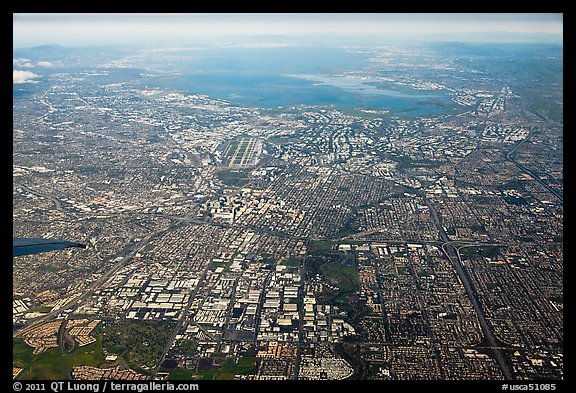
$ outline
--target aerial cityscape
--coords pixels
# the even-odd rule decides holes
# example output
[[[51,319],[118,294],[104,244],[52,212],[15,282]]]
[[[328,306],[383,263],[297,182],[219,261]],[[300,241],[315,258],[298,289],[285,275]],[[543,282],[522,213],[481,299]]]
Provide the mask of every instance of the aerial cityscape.
[[[563,65],[562,14],[495,15],[497,22],[518,27],[514,39],[466,30],[460,40],[437,28],[422,39],[372,34],[372,30],[408,15],[316,14],[320,29],[366,17],[361,35],[330,32],[328,39],[304,28],[315,16],[231,14],[221,23],[257,25],[264,16],[280,30],[245,30],[241,36],[225,30],[218,40],[191,32],[179,41],[158,35],[159,41],[137,42],[137,31],[125,33],[132,41],[114,43],[115,26],[130,16],[98,14],[14,14],[12,163],[13,171],[13,238],[62,239],[87,246],[12,257],[13,380],[544,380],[563,381]],[[141,22],[174,20],[173,28],[215,23],[213,14],[195,15],[194,24],[182,16],[140,14]],[[51,24],[77,29],[68,41],[42,34]],[[91,23],[108,23],[99,43],[81,35]],[[416,14],[411,17],[426,30],[428,23],[439,15]],[[465,26],[491,15],[460,15]],[[299,20],[301,36],[279,29]],[[546,23],[559,30],[559,37],[536,28]],[[519,32],[522,23],[536,30]],[[438,25],[456,24],[454,17]]]

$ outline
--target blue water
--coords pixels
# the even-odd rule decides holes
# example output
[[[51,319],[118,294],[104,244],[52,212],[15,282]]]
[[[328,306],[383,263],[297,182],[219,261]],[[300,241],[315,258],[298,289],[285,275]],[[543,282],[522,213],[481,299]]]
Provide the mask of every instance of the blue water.
[[[286,107],[302,105],[332,105],[339,109],[362,109],[387,110],[394,114],[412,116],[436,115],[450,112],[455,106],[446,93],[413,90],[401,92],[374,80],[364,80],[339,76],[348,71],[362,69],[370,56],[365,53],[356,53],[334,48],[289,48],[236,48],[193,51],[187,54],[187,62],[180,64],[177,71],[181,74],[163,81],[163,86],[177,89],[192,94],[197,93],[243,105],[264,108]]]

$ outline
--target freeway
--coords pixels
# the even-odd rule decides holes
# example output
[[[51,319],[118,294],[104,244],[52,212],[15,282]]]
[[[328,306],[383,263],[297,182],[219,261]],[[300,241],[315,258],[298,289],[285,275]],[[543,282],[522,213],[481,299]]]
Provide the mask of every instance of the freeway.
[[[300,372],[300,368],[302,355],[302,350],[303,342],[305,338],[305,333],[303,328],[304,324],[305,317],[304,304],[304,297],[305,295],[304,290],[305,286],[304,286],[306,275],[305,271],[306,267],[307,257],[306,255],[303,259],[302,264],[300,271],[300,286],[298,296],[298,341],[296,355],[296,359],[294,369],[293,379],[297,380]]]
[[[463,284],[475,310],[479,320],[484,337],[489,347],[492,347],[496,360],[500,367],[506,380],[512,380],[512,375],[508,366],[508,364],[500,348],[501,347],[492,331],[482,307],[478,299],[478,296],[468,277],[467,273],[464,268],[458,248],[454,246],[453,242],[447,242],[442,245],[443,251],[454,267]]]
[[[531,170],[519,163],[513,159],[513,154],[518,147],[519,147],[532,136],[533,132],[529,132],[531,133],[524,139],[515,145],[513,149],[509,151],[505,154],[506,159],[518,167],[519,169],[528,174],[535,180],[561,201],[563,201],[563,195],[543,181],[540,177]]]
[[[509,366],[501,350],[498,349],[500,346],[489,324],[484,311],[480,303],[476,292],[462,263],[460,255],[454,241],[450,240],[445,231],[438,214],[431,202],[424,196],[424,200],[430,211],[432,219],[438,229],[439,235],[443,242],[441,249],[453,266],[469,297],[479,320],[484,338],[490,347],[494,348],[493,352],[496,360],[503,373],[505,379],[509,380],[513,379]]]
[[[94,282],[81,294],[74,296],[65,304],[49,312],[37,319],[21,330],[14,332],[13,336],[16,337],[26,332],[31,330],[40,324],[53,319],[59,315],[63,310],[76,308],[81,302],[88,298],[108,280],[112,276],[129,262],[135,254],[143,248],[152,238],[181,225],[186,221],[182,220],[167,227],[159,229],[149,234],[136,243],[129,246],[129,251],[116,263]]]
[[[32,189],[27,186],[20,184],[17,185],[30,193],[43,198],[49,199],[54,204],[54,208],[57,210],[63,210],[62,206],[62,202],[57,198],[47,194],[42,193]]]
[[[484,311],[479,301],[478,296],[473,286],[470,281],[462,263],[460,255],[457,248],[452,244],[447,242],[442,245],[441,249],[454,267],[470,299],[479,320],[482,332],[485,339],[489,346],[495,348],[493,352],[498,363],[504,375],[505,379],[509,380],[513,379],[507,362],[502,352],[498,349],[500,346],[489,324]]]
[[[168,341],[161,356],[158,361],[157,365],[153,371],[154,376],[157,377],[161,367],[164,361],[170,350],[175,343],[177,334],[183,326],[185,321],[190,317],[190,320],[192,320],[192,316],[189,316],[190,309],[197,295],[200,288],[205,282],[206,276],[210,266],[206,266],[199,281],[194,290],[190,292],[188,302],[185,308],[182,312],[176,326],[173,331],[171,336]]]
[[[75,308],[79,303],[89,297],[108,279],[121,268],[125,266],[126,262],[130,260],[136,252],[140,250],[143,246],[149,242],[150,238],[156,234],[156,232],[145,237],[133,247],[131,251],[127,253],[124,257],[108,270],[104,274],[91,284],[89,288],[82,293],[81,295],[73,297],[69,302],[62,306],[54,309],[33,322],[25,328],[14,333],[15,337],[23,334],[26,332],[31,330],[40,324],[53,319],[60,314],[63,310]]]

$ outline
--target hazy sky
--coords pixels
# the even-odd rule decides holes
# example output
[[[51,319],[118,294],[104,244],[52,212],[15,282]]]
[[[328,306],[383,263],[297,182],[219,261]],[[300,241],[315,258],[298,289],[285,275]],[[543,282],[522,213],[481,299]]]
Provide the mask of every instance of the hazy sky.
[[[554,34],[557,40],[561,40],[563,28],[563,15],[531,13],[521,14],[454,14],[432,13],[396,14],[321,13],[231,14],[214,14],[210,13],[192,14],[95,14],[85,13],[47,14],[13,14],[13,47],[26,47],[48,44],[57,44],[67,46],[111,44],[154,43],[184,44],[220,36],[249,35],[322,35],[365,34],[386,37],[404,36],[409,37],[427,37],[457,33],[463,40],[489,36],[497,40],[513,40],[520,34],[533,34],[544,38]]]

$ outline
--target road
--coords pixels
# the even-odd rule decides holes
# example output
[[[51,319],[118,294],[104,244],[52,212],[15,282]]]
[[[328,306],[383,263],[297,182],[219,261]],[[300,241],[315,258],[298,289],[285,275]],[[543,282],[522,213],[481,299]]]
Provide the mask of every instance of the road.
[[[494,348],[493,352],[496,361],[501,369],[505,379],[512,380],[512,375],[508,363],[500,349],[500,346],[489,324],[484,311],[480,303],[476,292],[462,263],[460,255],[457,248],[455,247],[454,242],[450,240],[445,231],[438,214],[431,202],[424,196],[424,200],[430,211],[432,220],[438,229],[439,235],[444,244],[440,247],[453,266],[465,289],[470,299],[478,318],[485,341],[488,343],[488,346]]]
[[[153,375],[156,377],[168,353],[172,347],[175,341],[177,335],[189,315],[189,311],[196,296],[200,287],[203,287],[209,267],[208,265],[204,270],[202,276],[194,289],[190,294],[188,302],[185,308],[182,312],[176,326],[173,331],[171,336],[167,342],[166,346],[154,370]]]
[[[105,272],[102,276],[92,283],[88,289],[84,291],[81,295],[72,299],[64,305],[47,313],[43,316],[30,324],[25,328],[14,333],[15,337],[20,335],[32,329],[40,324],[53,319],[64,310],[75,308],[78,304],[92,295],[107,280],[121,268],[125,266],[126,262],[130,260],[137,251],[141,249],[144,245],[148,243],[151,238],[159,232],[166,230],[165,229],[152,233],[144,238],[133,247],[133,249],[111,268]]]
[[[50,195],[39,192],[32,189],[27,186],[20,184],[18,186],[32,194],[51,200],[54,205],[54,208],[58,210],[63,210],[62,208],[62,204],[60,200]]]
[[[305,294],[304,292],[305,286],[304,286],[306,274],[306,267],[307,255],[303,259],[301,268],[300,269],[300,286],[298,296],[298,342],[297,346],[296,359],[294,369],[293,379],[297,381],[300,370],[300,365],[301,361],[302,351],[303,342],[305,338],[305,333],[303,328],[305,312],[304,307],[304,298]]]
[[[464,268],[458,250],[453,244],[447,242],[442,245],[442,250],[454,267],[471,301],[479,320],[484,337],[489,347],[494,348],[493,352],[498,363],[506,379],[511,380],[512,376],[508,366],[508,364],[500,348],[500,346],[489,324],[483,309],[478,299],[477,293],[472,285]]]
[[[130,251],[124,255],[122,259],[120,260],[109,269],[100,277],[95,281],[80,295],[72,299],[64,305],[47,313],[38,319],[31,323],[25,328],[14,333],[14,337],[18,336],[32,329],[40,324],[53,319],[63,311],[63,310],[76,308],[81,302],[93,295],[93,293],[103,285],[106,281],[129,262],[138,251],[142,249],[145,245],[149,243],[152,238],[159,235],[164,232],[169,231],[181,225],[185,224],[185,220],[182,220],[167,227],[159,229],[147,235],[134,245],[133,243],[130,247]]]
[[[551,187],[545,182],[536,174],[531,170],[514,160],[512,156],[515,150],[519,147],[532,136],[532,131],[527,137],[515,145],[514,148],[505,154],[506,159],[518,167],[519,169],[528,174],[539,183],[544,187],[551,193],[557,197],[561,201],[563,201],[563,195],[556,190]]]

